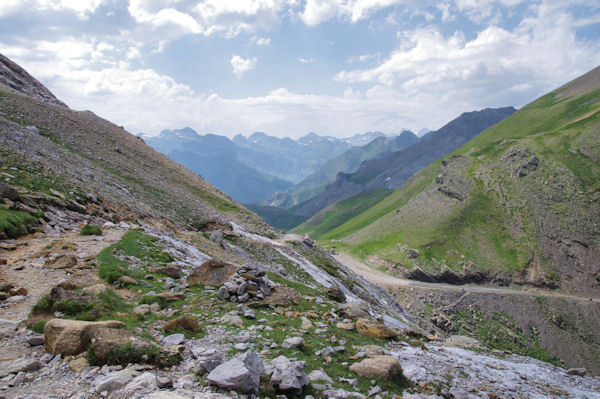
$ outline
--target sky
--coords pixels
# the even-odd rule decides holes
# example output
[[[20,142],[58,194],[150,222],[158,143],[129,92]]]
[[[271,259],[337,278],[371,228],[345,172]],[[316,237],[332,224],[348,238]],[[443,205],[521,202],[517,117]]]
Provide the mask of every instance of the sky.
[[[158,134],[162,130],[189,126],[199,132],[230,136],[261,131],[273,136],[298,138],[310,132],[343,137],[374,130],[393,135],[403,130],[437,129],[464,112],[491,107],[522,106],[600,64],[600,3],[596,0],[563,1],[477,0],[114,0],[0,0],[0,52],[19,63],[73,109],[90,110],[134,133]]]

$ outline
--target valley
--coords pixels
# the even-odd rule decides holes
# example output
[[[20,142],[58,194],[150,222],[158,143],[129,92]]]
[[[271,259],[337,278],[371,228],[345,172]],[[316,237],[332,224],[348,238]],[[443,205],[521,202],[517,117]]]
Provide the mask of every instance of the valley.
[[[256,133],[247,138],[200,135],[189,128],[164,132],[156,138],[136,136],[89,111],[73,111],[19,65],[0,57],[0,198],[0,397],[30,399],[52,397],[154,399],[266,397],[357,399],[477,397],[600,397],[600,338],[598,150],[599,68],[519,109],[509,107],[468,112],[420,139],[408,131],[392,138],[371,132],[344,140],[309,134],[295,141]],[[239,195],[284,199],[287,209],[264,205],[243,205],[199,175],[191,165],[204,157],[217,172],[226,174]],[[304,202],[288,200],[309,186],[323,191]],[[275,219],[293,229],[286,233],[268,223]],[[205,178],[222,179],[222,175],[204,170]],[[285,190],[272,196],[273,185]]]

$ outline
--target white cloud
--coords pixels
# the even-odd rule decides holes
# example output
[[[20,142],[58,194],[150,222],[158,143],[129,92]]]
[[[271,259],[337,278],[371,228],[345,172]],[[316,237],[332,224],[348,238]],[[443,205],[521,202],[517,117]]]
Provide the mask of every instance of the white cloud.
[[[266,46],[270,45],[270,43],[271,39],[267,37],[263,37],[253,36],[252,38],[251,36],[251,41],[255,44],[259,46]]]
[[[301,12],[300,17],[305,24],[311,26],[317,25],[330,19],[336,17],[348,18],[351,22],[355,22],[366,17],[370,12],[379,9],[395,4],[406,2],[402,0],[307,0],[303,11]]]
[[[238,55],[233,55],[230,61],[233,69],[233,73],[239,80],[244,73],[255,68],[257,61],[256,57],[249,59],[245,59]]]
[[[462,0],[441,3],[435,17],[449,20],[463,13],[476,20],[492,4],[493,11],[476,34],[444,33],[443,29],[429,26],[400,32],[397,48],[382,57],[381,53],[360,54],[348,60],[357,63],[334,77],[347,88],[339,95],[299,94],[283,88],[245,98],[225,98],[217,94],[203,93],[145,66],[145,55],[149,50],[160,51],[165,44],[187,34],[205,35],[220,34],[228,37],[244,31],[255,45],[269,44],[271,40],[258,31],[275,26],[291,12],[308,24],[317,24],[333,18],[355,21],[368,16],[370,12],[392,3],[415,3],[410,0],[386,1],[327,0],[302,4],[276,0],[251,2],[207,1],[200,3],[190,0],[142,1],[130,0],[129,9],[138,24],[125,27],[119,35],[78,36],[39,40],[0,38],[2,52],[16,61],[45,83],[60,98],[76,109],[88,109],[135,132],[156,133],[162,129],[190,125],[199,131],[230,135],[258,130],[281,136],[298,136],[310,131],[334,135],[344,135],[372,130],[392,132],[404,127],[417,130],[423,126],[436,128],[465,111],[491,106],[520,105],[580,74],[600,63],[599,41],[585,41],[575,37],[574,28],[598,22],[598,16],[592,14],[576,19],[568,10],[570,4],[556,1],[533,3],[520,24],[510,29],[488,24],[497,14],[498,4],[484,0],[478,10],[475,3]],[[244,73],[256,67],[258,58],[233,55],[230,60],[235,76],[241,78]],[[0,17],[23,4],[10,0],[0,0]],[[92,14],[101,3],[91,1],[75,13]],[[36,0],[35,4],[59,4],[58,0]],[[409,9],[398,18],[399,26],[407,27],[401,19],[411,13]],[[22,0],[29,5],[34,0]],[[305,57],[300,62],[313,60]]]
[[[149,24],[153,29],[161,29],[167,24],[178,26],[181,30],[180,34],[195,33],[207,36],[217,33],[230,37],[235,36],[242,32],[252,33],[261,30],[267,30],[279,24],[283,14],[287,11],[289,5],[295,3],[291,0],[255,0],[251,1],[237,0],[202,0],[166,0],[162,1],[136,0],[129,0],[128,10],[132,17],[139,23]],[[267,45],[270,39],[264,39],[259,45]]]
[[[79,18],[84,18],[90,13],[92,13],[101,5],[108,2],[108,0],[2,0],[0,3],[0,16],[8,15],[19,12],[30,11],[61,11],[65,10],[75,13]]]
[[[298,57],[298,61],[305,64],[309,63],[313,63],[317,60],[314,58],[304,58],[300,57],[299,59]]]
[[[360,62],[360,63],[372,61],[379,61],[381,58],[381,53],[377,52],[378,53],[368,54],[364,54],[357,56],[352,57],[348,59],[347,63],[356,63]]]

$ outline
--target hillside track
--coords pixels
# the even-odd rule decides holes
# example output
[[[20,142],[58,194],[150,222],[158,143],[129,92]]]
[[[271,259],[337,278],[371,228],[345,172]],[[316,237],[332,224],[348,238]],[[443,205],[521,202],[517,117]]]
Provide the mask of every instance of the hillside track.
[[[449,290],[465,292],[465,293],[472,292],[487,293],[501,295],[514,295],[539,296],[557,298],[562,298],[568,300],[591,302],[600,303],[600,299],[563,294],[559,292],[535,289],[536,290],[523,290],[511,288],[503,288],[468,284],[462,285],[456,285],[440,283],[430,283],[400,278],[389,275],[376,269],[345,253],[337,253],[334,257],[336,260],[370,282],[388,290],[392,290],[399,287],[405,287],[409,286],[427,288],[435,290]]]

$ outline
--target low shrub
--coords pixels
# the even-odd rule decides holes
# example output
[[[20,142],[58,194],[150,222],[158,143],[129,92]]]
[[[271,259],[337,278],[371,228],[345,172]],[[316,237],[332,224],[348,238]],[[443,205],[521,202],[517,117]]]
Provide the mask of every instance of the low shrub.
[[[91,347],[87,350],[87,358],[90,365],[97,366],[101,366],[106,364],[111,365],[120,365],[124,367],[129,364],[149,364],[154,365],[160,368],[167,368],[180,363],[183,359],[181,353],[166,354],[168,353],[161,353],[159,348],[155,346],[145,347],[135,347],[130,343],[123,345],[117,345],[111,349],[105,359],[98,358]]]
[[[80,231],[80,235],[102,235],[102,231],[100,227],[96,225],[93,225],[87,224],[82,227]]]
[[[39,334],[43,334],[46,321],[39,321],[35,323],[29,328],[33,331]]]

